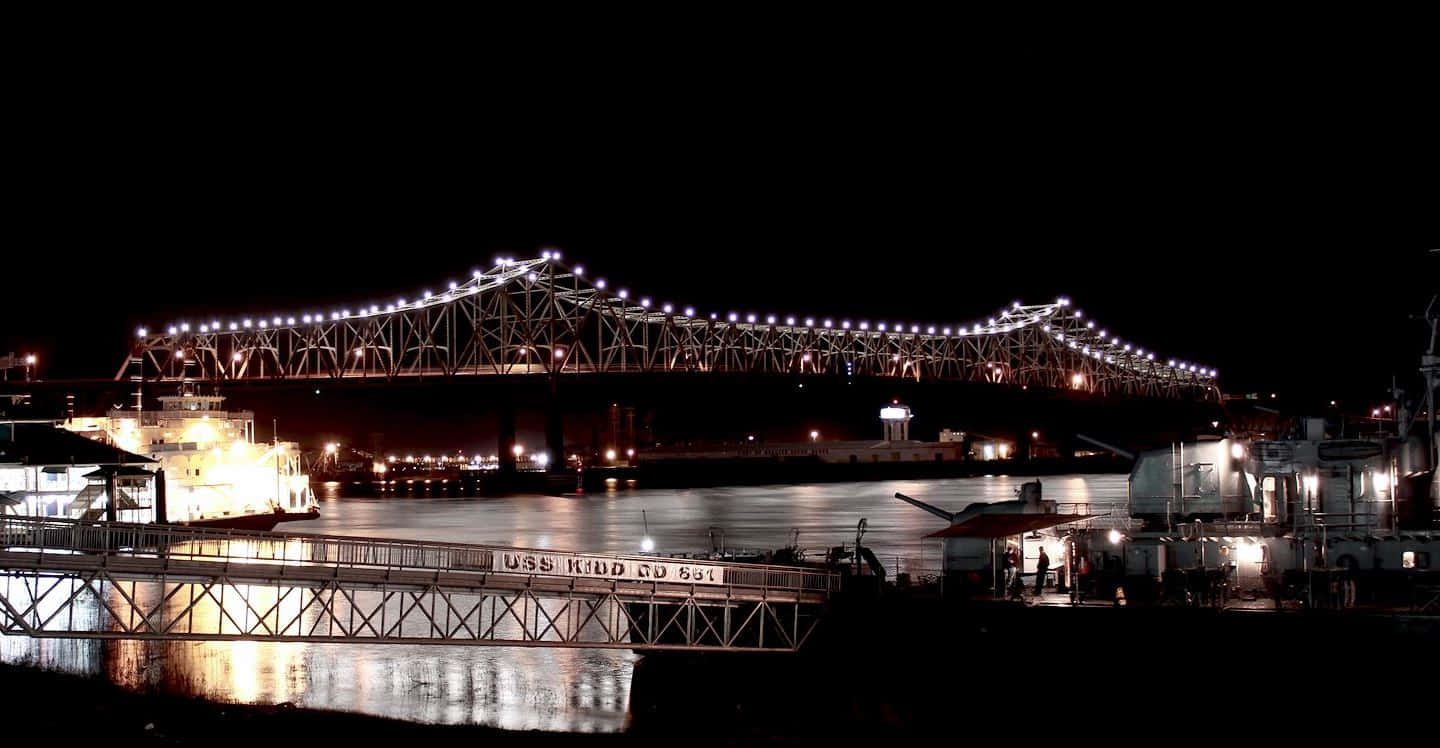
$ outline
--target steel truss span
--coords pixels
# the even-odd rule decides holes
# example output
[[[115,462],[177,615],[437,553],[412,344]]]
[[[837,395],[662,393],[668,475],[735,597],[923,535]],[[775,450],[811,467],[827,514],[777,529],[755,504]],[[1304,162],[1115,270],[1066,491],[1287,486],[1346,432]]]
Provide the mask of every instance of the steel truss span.
[[[325,536],[215,531],[9,517],[0,522],[6,545],[0,555],[0,632],[41,638],[351,642],[664,650],[784,652],[799,650],[819,623],[837,576],[785,568],[704,562],[721,573],[715,584],[699,584],[499,573],[490,568],[503,553],[540,554],[520,549]],[[588,560],[666,562],[658,558],[567,554]]]
[[[140,330],[116,380],[237,382],[241,381],[442,378],[483,375],[617,373],[724,373],[833,375],[975,382],[1146,397],[1219,399],[1215,370],[1187,362],[1160,358],[1088,320],[1064,298],[1039,306],[1017,303],[981,323],[945,325],[860,321],[837,318],[721,313],[706,314],[633,296],[560,261],[559,252],[536,259],[507,260],[435,294],[424,290],[418,298],[325,311],[173,324],[160,331]]]

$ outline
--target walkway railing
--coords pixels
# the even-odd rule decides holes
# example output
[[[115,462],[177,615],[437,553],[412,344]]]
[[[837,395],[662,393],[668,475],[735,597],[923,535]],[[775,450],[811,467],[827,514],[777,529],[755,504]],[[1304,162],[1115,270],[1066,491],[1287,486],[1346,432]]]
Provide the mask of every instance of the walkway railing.
[[[58,518],[0,515],[0,545],[12,548],[32,548],[41,553],[102,553],[235,562],[375,568],[393,570],[473,571],[561,577],[585,576],[604,579],[607,575],[593,571],[599,562],[641,564],[667,563],[685,565],[685,561],[661,557],[603,553],[599,554],[499,546],[330,535],[201,528],[172,525],[116,523]],[[712,579],[667,578],[663,581],[754,587],[775,590],[825,592],[838,590],[839,574],[780,566],[704,561],[694,565],[720,568],[724,574]],[[506,569],[496,561],[504,553],[525,557],[544,556],[557,562],[549,569]],[[580,574],[566,572],[567,568],[584,568],[590,570]]]

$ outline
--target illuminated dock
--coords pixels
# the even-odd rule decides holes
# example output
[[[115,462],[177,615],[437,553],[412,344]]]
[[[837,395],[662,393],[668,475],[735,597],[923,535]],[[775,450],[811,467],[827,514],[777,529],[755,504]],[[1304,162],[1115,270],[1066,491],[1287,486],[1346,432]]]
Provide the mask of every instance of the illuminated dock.
[[[337,536],[218,530],[9,516],[0,519],[3,633],[41,638],[406,643],[657,650],[786,652],[799,649],[816,627],[840,578],[834,573],[790,567]]]

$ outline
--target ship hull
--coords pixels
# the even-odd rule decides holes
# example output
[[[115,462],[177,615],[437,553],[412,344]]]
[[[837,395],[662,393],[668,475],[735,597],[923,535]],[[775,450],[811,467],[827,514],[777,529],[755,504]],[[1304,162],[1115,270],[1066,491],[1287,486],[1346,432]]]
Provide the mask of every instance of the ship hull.
[[[235,516],[201,520],[174,524],[185,527],[211,529],[236,529],[266,531],[273,530],[278,523],[318,519],[320,515],[316,512],[278,512]]]

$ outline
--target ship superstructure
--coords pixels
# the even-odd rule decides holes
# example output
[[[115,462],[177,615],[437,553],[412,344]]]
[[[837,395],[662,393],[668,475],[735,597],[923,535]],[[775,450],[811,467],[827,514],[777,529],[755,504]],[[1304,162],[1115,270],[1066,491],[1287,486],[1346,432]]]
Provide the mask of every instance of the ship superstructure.
[[[65,423],[66,428],[156,461],[164,473],[166,483],[164,517],[157,516],[156,522],[271,528],[276,522],[318,517],[318,507],[301,464],[297,443],[280,441],[256,441],[254,412],[225,410],[223,395],[199,393],[193,383],[185,383],[175,395],[159,396],[160,410],[111,410],[102,417],[76,417]]]

